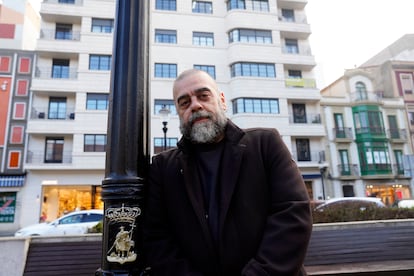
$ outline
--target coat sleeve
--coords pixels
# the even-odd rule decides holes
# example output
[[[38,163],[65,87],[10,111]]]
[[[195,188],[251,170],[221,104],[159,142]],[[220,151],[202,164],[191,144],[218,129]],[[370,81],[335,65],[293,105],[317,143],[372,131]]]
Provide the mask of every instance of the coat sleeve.
[[[202,274],[193,270],[189,262],[181,252],[174,240],[169,226],[164,203],[162,181],[163,177],[162,162],[160,159],[155,157],[151,165],[148,184],[146,191],[146,205],[144,210],[143,231],[143,249],[146,266],[151,268],[151,275],[157,276],[168,275],[198,276],[202,276]]]
[[[262,239],[255,257],[248,262],[243,269],[242,275],[246,276],[283,275],[306,275],[303,265],[312,229],[312,219],[308,194],[301,174],[289,151],[277,131],[273,130],[265,133],[261,146],[263,161],[266,167],[266,171],[270,194],[270,206]]]

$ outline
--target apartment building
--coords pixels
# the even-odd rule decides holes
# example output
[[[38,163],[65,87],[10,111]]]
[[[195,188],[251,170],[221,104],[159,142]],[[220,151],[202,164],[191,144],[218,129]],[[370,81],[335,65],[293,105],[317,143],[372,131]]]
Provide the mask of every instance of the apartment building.
[[[22,190],[24,186],[26,175],[24,168],[27,121],[30,108],[30,94],[29,89],[31,82],[35,60],[34,48],[40,25],[40,17],[29,1],[19,1],[5,0],[0,2],[0,231],[10,231],[18,227],[19,223],[15,210],[19,207]]]
[[[150,82],[151,141],[151,155],[163,150],[165,141],[167,148],[174,146],[181,136],[178,129],[179,122],[172,98],[172,85],[176,76],[185,69],[198,68],[207,72],[216,80],[221,90],[225,93],[228,107],[227,115],[242,128],[259,126],[277,128],[298,164],[312,198],[323,198],[321,171],[327,167],[323,145],[325,133],[320,114],[320,93],[316,86],[313,70],[316,64],[308,41],[311,31],[305,13],[306,0],[280,0],[276,1],[260,0],[230,1],[150,0],[150,66],[149,70]],[[16,219],[21,226],[37,222],[41,214],[49,220],[75,209],[103,208],[100,198],[100,185],[104,177],[109,86],[115,6],[115,0],[43,0],[40,11],[42,18],[40,37],[37,42],[35,72],[31,87],[31,110],[27,128],[27,148],[25,164],[27,178],[16,214]],[[163,131],[163,122],[167,122],[167,133]],[[169,115],[168,122],[162,113]]]
[[[358,68],[347,70],[344,75],[321,91],[322,97],[321,103],[328,139],[327,147],[328,159],[330,164],[329,177],[327,181],[327,193],[329,197],[350,196],[374,196],[382,198],[384,203],[391,205],[399,200],[413,197],[414,187],[412,177],[413,168],[412,127],[411,123],[414,63],[413,47],[413,35],[406,35],[369,60]]]

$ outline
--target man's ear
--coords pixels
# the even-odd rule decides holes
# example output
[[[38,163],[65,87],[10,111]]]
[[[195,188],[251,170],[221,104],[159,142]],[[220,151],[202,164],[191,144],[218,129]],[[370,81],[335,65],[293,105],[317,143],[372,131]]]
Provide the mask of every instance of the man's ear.
[[[222,92],[221,91],[219,96],[220,98],[220,102],[223,109],[225,111],[227,110],[227,106],[224,93]]]

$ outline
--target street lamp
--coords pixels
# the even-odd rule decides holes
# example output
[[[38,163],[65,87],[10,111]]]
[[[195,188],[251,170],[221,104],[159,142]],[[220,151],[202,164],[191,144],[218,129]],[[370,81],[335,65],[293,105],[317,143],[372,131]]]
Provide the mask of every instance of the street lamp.
[[[327,169],[327,167],[325,166],[321,166],[323,167],[320,167],[321,180],[322,190],[322,194],[323,198],[321,199],[325,200],[326,196],[325,198],[325,192],[324,177],[325,173]]]
[[[167,127],[170,113],[172,112],[170,110],[165,104],[161,110],[160,108],[159,114],[161,115],[163,128],[162,128],[164,135],[164,143],[163,150],[165,151],[167,148],[167,133],[168,129]]]

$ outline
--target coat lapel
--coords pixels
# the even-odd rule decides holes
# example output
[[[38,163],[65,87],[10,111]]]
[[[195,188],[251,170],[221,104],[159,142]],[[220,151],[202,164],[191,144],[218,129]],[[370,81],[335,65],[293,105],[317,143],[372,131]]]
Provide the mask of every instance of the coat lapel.
[[[244,151],[246,146],[243,144],[236,143],[233,141],[228,141],[225,147],[221,163],[222,173],[221,171],[220,186],[221,184],[220,193],[220,233],[222,232],[224,223],[231,201],[238,179],[241,164]]]

